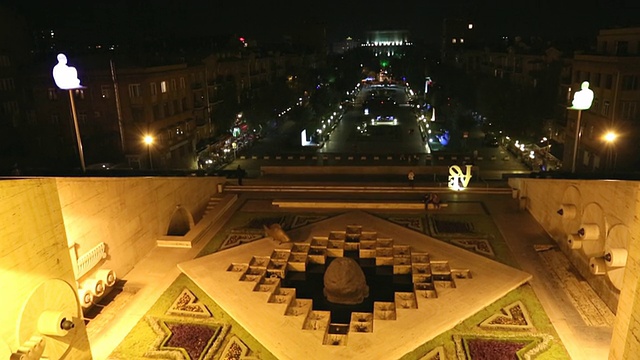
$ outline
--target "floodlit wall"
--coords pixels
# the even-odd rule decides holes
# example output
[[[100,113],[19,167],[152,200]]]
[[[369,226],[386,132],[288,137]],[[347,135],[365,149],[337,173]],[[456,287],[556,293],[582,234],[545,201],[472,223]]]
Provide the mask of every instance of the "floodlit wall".
[[[210,198],[216,194],[218,185],[226,179],[214,177],[185,177],[95,178],[77,178],[13,179],[0,181],[0,282],[8,295],[2,299],[3,310],[0,314],[0,356],[8,358],[6,351],[15,352],[30,339],[31,333],[37,335],[40,330],[34,322],[43,311],[61,307],[74,318],[75,328],[62,338],[69,346],[54,357],[46,352],[61,346],[45,346],[44,355],[57,359],[59,355],[67,359],[91,359],[91,352],[82,316],[82,309],[78,300],[78,272],[77,259],[102,243],[106,244],[106,257],[96,263],[95,268],[113,269],[118,277],[124,276],[154,247],[160,235],[166,234],[171,216],[178,205],[189,211],[197,219],[201,217]]]
[[[629,181],[575,180],[512,178],[509,182],[522,208],[530,212],[557,243],[560,248],[603,300],[616,313],[616,317],[609,359],[628,359],[640,352],[640,343],[637,335],[640,331],[640,303],[638,283],[640,279],[640,218],[636,215],[640,209],[639,194],[640,182]]]
[[[217,184],[225,180],[214,177],[138,177],[136,178],[60,178],[56,180],[66,235],[70,243],[75,243],[75,252],[79,257],[103,241],[107,247],[107,259],[98,267],[113,269],[119,278],[127,273],[152,249],[156,246],[156,240],[167,233],[171,217],[178,205],[189,211],[197,221],[201,216],[211,196],[217,193]]]
[[[30,315],[38,316],[44,309],[27,306],[32,300],[45,306],[54,307],[48,310],[69,304],[76,309],[76,317],[82,313],[75,299],[76,285],[65,232],[55,179],[0,180],[0,265],[0,282],[4,293],[0,315],[0,355],[8,347],[13,353],[26,342],[19,339],[20,328],[38,329],[33,318],[29,319]],[[72,338],[71,345],[66,351],[66,359],[91,359],[91,354],[84,323],[79,316],[74,319],[75,327],[74,331],[66,335],[65,339]],[[55,278],[62,280],[71,288],[70,293],[54,289],[41,291],[45,283],[56,282]],[[49,354],[45,345],[45,356]],[[6,342],[6,347],[1,343]]]

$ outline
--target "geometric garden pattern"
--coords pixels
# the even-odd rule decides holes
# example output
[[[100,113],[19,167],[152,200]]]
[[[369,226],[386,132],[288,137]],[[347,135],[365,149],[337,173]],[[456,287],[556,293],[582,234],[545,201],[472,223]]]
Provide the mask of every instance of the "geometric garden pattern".
[[[370,333],[374,331],[374,320],[396,320],[396,309],[417,309],[418,298],[436,298],[438,289],[456,287],[455,282],[471,279],[471,275],[468,269],[450,269],[447,260],[431,261],[427,253],[412,253],[410,247],[405,245],[395,245],[392,238],[379,238],[376,232],[362,231],[361,225],[348,225],[346,231],[331,231],[327,237],[314,237],[310,243],[294,243],[291,249],[275,249],[269,257],[254,256],[246,263],[231,263],[226,271],[241,273],[238,281],[255,283],[253,291],[269,293],[268,303],[288,304],[284,316],[306,316],[302,329],[325,331],[323,345],[346,345],[348,332]],[[356,251],[360,259],[367,259],[377,266],[382,266],[392,269],[394,275],[405,275],[412,279],[412,291],[396,292],[393,302],[374,301],[373,312],[352,312],[350,324],[331,324],[331,312],[314,310],[312,299],[296,298],[296,288],[281,288],[281,280],[286,278],[288,272],[303,272],[312,264],[324,265],[329,258],[343,257],[347,251]]]
[[[156,317],[148,316],[144,317],[158,336],[155,342],[143,356],[168,359],[222,359],[229,360],[254,358],[249,355],[250,351],[240,339],[230,333],[230,325],[215,322],[204,314],[210,313],[204,304],[199,304],[193,293],[185,289],[164,316]],[[459,332],[454,331],[444,344],[435,347],[422,356],[419,360],[452,359],[460,360],[481,359],[533,359],[547,349],[554,340],[552,335],[542,332],[537,332],[526,308],[520,300],[506,306],[477,324],[478,331],[463,330]],[[494,257],[490,242],[482,243],[474,240],[482,240],[484,236],[473,231],[473,225],[465,223],[461,226],[450,222],[434,222],[428,216],[429,226],[426,230],[422,224],[422,217],[416,216],[417,220],[402,216],[396,216],[387,220],[439,238],[443,235],[453,236],[448,242],[490,257]],[[269,302],[278,302],[281,295],[290,301],[284,316],[304,316],[309,319],[314,319],[311,300],[299,299],[285,289],[281,288],[272,292]],[[175,323],[189,323],[195,327],[185,327],[190,334],[196,329],[203,329],[204,336],[210,336],[204,345],[181,349],[168,340],[172,335],[172,329],[179,335],[181,329]],[[248,230],[245,235],[232,229],[229,247],[264,237],[265,236]],[[347,331],[358,332],[375,331],[368,328],[372,314],[356,314],[356,323]],[[299,218],[290,217],[283,229],[291,229],[326,218],[322,215],[317,218],[303,216]],[[264,286],[270,286],[277,283],[277,279],[264,278],[257,282],[254,291],[264,290]],[[456,281],[472,274],[468,272],[451,269],[453,289]],[[336,331],[335,337],[325,337],[323,343],[329,345],[341,345],[340,331]],[[235,264],[229,267],[229,271],[240,271]],[[313,329],[309,322],[305,319],[305,329]],[[327,240],[326,253],[336,250],[331,249]],[[183,316],[182,320],[172,323],[176,316]],[[253,257],[246,265],[247,271],[254,260]],[[322,320],[322,314],[316,314],[315,319]],[[485,349],[492,349],[497,351],[487,353]],[[188,314],[189,309],[193,309],[196,313]],[[282,254],[273,254],[277,258]],[[293,251],[289,256],[294,257]]]

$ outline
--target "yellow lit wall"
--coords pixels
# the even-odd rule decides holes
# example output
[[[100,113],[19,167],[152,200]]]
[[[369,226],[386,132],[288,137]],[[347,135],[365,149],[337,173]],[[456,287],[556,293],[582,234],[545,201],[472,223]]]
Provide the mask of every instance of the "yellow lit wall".
[[[519,195],[526,198],[526,208],[558,244],[561,249],[604,301],[615,311],[616,315],[609,359],[614,360],[630,359],[640,351],[640,344],[638,340],[640,332],[640,314],[637,310],[640,306],[638,298],[640,294],[640,218],[636,215],[640,209],[640,182],[634,181],[563,180],[513,178],[508,181],[512,187],[519,190]],[[623,224],[628,228],[630,235],[627,258],[621,290],[615,289],[605,276],[590,275],[588,260],[577,251],[569,249],[566,240],[566,234],[563,229],[562,218],[555,212],[560,208],[565,190],[572,186],[579,192],[582,205],[591,204],[598,204],[603,211],[606,227],[605,232],[614,225]]]
[[[102,241],[108,246],[108,258],[97,267],[113,269],[120,278],[127,273],[154,247],[159,237],[166,234],[170,218],[178,204],[191,213],[196,221],[200,218],[210,197],[216,193],[216,184],[225,180],[213,177],[134,177],[130,178],[57,178],[56,181],[67,238],[70,244],[74,244],[77,255],[81,256]]]
[[[0,336],[9,346],[12,351],[16,351],[19,345],[17,331],[25,303],[37,287],[48,279],[62,279],[75,287],[75,279],[68,249],[55,179],[26,179],[22,180],[0,180],[0,217],[2,221],[0,227],[0,281],[3,293],[0,315]],[[91,359],[91,354],[83,321],[76,321],[76,334],[66,359]]]

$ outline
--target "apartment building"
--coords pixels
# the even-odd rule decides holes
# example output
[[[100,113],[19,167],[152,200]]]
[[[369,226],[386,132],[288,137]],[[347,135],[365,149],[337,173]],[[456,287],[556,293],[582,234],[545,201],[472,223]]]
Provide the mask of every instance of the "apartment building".
[[[582,111],[581,117],[576,165],[576,171],[599,171],[630,168],[637,164],[638,142],[638,128],[637,123],[640,118],[638,106],[640,99],[640,28],[623,28],[619,29],[604,29],[598,33],[596,50],[575,55],[572,64],[572,75],[569,83],[565,83],[566,97],[571,98],[575,91],[580,90],[580,83],[588,80],[594,93],[594,99],[590,109]],[[578,115],[577,111],[568,111],[568,119],[565,137],[568,143],[574,143]],[[565,158],[572,158],[574,149],[570,146],[565,148]],[[610,132],[617,134],[615,140],[608,142],[603,136]]]

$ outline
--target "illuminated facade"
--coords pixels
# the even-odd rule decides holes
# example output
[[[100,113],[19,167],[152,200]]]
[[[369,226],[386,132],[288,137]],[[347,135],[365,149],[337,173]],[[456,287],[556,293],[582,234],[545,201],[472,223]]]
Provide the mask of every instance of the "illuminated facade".
[[[379,30],[377,31],[370,31],[365,33],[365,39],[362,43],[361,46],[368,48],[377,55],[385,55],[390,57],[395,56],[401,56],[405,47],[412,45],[410,38],[410,34],[408,30]]]

